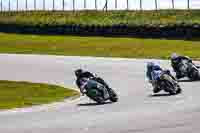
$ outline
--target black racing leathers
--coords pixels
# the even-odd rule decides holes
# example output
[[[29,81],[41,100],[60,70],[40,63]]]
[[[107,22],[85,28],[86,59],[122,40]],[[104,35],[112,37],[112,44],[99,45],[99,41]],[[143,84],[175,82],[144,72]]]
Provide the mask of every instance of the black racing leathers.
[[[177,58],[173,59],[171,59],[171,64],[173,69],[176,73],[176,76],[178,79],[183,77],[183,74],[182,76],[181,72],[179,68],[179,64],[180,64],[182,60],[187,60],[192,63],[192,61],[189,57],[183,56],[178,56]]]
[[[84,72],[80,74],[78,78],[77,76],[76,83],[76,84],[80,89],[82,85],[82,81],[80,81],[84,78],[91,78],[95,77],[92,73],[88,72]]]

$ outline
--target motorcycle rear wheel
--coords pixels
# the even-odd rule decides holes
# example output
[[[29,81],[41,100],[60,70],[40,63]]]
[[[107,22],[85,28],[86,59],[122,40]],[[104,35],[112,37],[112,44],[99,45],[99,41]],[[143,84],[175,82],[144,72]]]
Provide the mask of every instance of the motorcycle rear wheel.
[[[167,92],[171,95],[173,95],[177,94],[177,92],[174,86],[170,81],[166,80],[165,81],[166,85],[165,90]]]
[[[193,69],[190,75],[188,75],[189,78],[194,81],[196,80],[200,80],[200,74],[198,70]]]
[[[179,87],[181,86],[178,86],[176,93],[177,94],[181,93],[182,91],[183,90]]]
[[[118,101],[118,97],[111,97],[110,100],[112,102],[117,102]]]

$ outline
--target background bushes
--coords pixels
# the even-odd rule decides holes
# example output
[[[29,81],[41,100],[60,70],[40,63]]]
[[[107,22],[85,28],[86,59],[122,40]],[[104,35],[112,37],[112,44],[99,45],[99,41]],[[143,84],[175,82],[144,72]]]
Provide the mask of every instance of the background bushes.
[[[4,32],[34,34],[65,34],[87,36],[93,36],[91,35],[100,36],[123,36],[155,38],[179,38],[188,39],[196,37],[200,37],[200,10],[192,10],[188,11],[180,10],[162,10],[160,11],[145,11],[141,12],[129,11],[111,11],[107,12],[93,11],[65,12],[6,12],[0,13],[0,32]]]

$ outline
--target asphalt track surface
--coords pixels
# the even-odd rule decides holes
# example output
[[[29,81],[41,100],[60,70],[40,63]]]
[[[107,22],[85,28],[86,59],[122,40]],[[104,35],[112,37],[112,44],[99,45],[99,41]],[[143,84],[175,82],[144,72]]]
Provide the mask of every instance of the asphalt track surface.
[[[70,87],[76,88],[74,81],[75,79],[73,72],[75,69],[81,67],[96,73],[103,78],[116,90],[119,95],[119,102],[113,104],[109,103],[104,105],[96,105],[86,97],[82,97],[73,101],[61,103],[57,105],[53,104],[48,106],[27,108],[0,112],[0,132],[3,133],[104,133],[185,133],[199,133],[200,129],[199,123],[200,121],[200,82],[189,82],[185,81],[180,83],[184,93],[174,96],[168,96],[163,92],[156,96],[152,96],[151,86],[150,85],[145,78],[145,63],[149,60],[123,59],[100,58],[80,57],[48,56],[30,55],[10,55],[2,54],[0,57],[0,79],[5,80],[10,80],[39,82],[55,84]],[[169,61],[153,60],[158,62],[165,68],[170,68]]]

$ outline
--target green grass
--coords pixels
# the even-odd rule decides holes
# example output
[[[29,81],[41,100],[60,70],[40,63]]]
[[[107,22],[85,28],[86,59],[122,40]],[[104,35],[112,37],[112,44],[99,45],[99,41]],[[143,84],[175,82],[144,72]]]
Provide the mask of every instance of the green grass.
[[[137,11],[110,11],[106,12],[98,11],[81,11],[73,12],[67,11],[69,12],[46,12],[42,11],[34,12],[8,12],[0,13],[0,24],[4,24],[5,23],[9,24],[34,25],[41,25],[39,26],[48,25],[52,26],[57,25],[75,24],[92,25],[110,25],[117,24],[140,25],[174,25],[184,23],[189,25],[190,24],[200,24],[200,10],[189,10],[191,11],[185,10],[161,10],[157,12],[155,11],[141,11],[143,12]]]
[[[78,92],[68,89],[59,86],[53,85],[44,84],[34,83],[24,82],[4,81],[0,81],[0,109],[7,109],[23,107],[42,104],[47,103],[58,101],[60,101],[64,99],[72,96],[79,95]]]
[[[58,55],[81,56],[85,56],[108,57],[114,57],[137,58],[158,58],[167,59],[172,52],[176,52],[180,54],[187,55],[193,58],[198,59],[200,56],[200,41],[195,41],[173,40],[147,39],[125,38],[121,38],[89,37],[64,36],[52,36],[46,35],[42,36],[38,35],[28,35],[10,34],[0,33],[0,53],[6,53],[29,54],[45,54]]]

